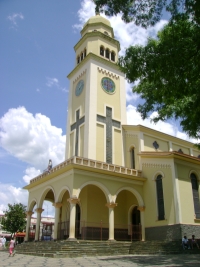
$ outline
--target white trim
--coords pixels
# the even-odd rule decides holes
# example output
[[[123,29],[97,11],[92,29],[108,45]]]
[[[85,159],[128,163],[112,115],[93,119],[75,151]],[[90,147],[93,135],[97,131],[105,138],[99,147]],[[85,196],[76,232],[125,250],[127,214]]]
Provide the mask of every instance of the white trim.
[[[54,201],[55,203],[56,196],[54,188],[51,186],[49,185],[44,188],[46,189],[43,189],[42,193],[39,200],[39,205],[36,207],[41,208],[42,208],[43,204],[44,201],[47,194],[51,189],[54,195]]]
[[[144,206],[144,202],[140,194],[136,189],[129,187],[121,187],[120,190],[119,188],[113,198],[114,202],[115,202],[119,193],[124,190],[130,191],[136,198],[138,202],[139,207],[140,206]]]

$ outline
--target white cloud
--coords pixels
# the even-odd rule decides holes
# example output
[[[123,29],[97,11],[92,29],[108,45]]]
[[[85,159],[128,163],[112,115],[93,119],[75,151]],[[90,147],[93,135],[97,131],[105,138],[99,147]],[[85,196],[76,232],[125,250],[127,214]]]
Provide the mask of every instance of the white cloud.
[[[64,92],[68,92],[68,91],[64,86],[64,88],[60,86],[59,81],[57,78],[52,78],[48,77],[46,78],[47,80],[46,85],[49,87],[55,87]]]
[[[150,36],[155,38],[157,34],[158,30],[159,32],[167,22],[166,20],[162,20],[158,22],[155,26],[145,29],[140,26],[136,26],[133,22],[127,24],[121,19],[121,15],[120,14],[116,15],[118,16],[108,17],[103,14],[100,15],[110,20],[109,21],[114,30],[114,33],[116,38],[120,43],[121,48],[120,55],[124,55],[125,49],[129,47],[131,45],[143,45],[147,42],[147,38]],[[81,7],[78,12],[79,24],[72,25],[74,29],[81,30],[83,26],[83,25],[90,17],[95,15],[95,7],[94,3],[90,0],[85,0],[81,2]]]
[[[17,22],[19,19],[22,20],[24,19],[24,17],[22,13],[13,13],[13,14],[8,16],[7,19],[11,21],[13,27],[14,25],[16,27],[17,26]]]
[[[23,107],[21,107],[14,109],[9,109],[7,113],[0,119],[0,146],[17,158],[33,166],[41,171],[47,167],[49,158],[51,158],[54,165],[58,164],[64,160],[65,142],[65,137],[62,133],[62,129],[56,127],[52,125],[50,119],[46,116],[39,113],[34,116],[30,113]]]
[[[154,117],[158,114],[155,112],[153,112],[148,119],[143,120],[141,117],[140,113],[137,112],[137,108],[136,107],[132,105],[128,105],[126,111],[127,109],[127,124],[132,125],[142,125],[158,131],[163,132],[170,135],[195,143],[199,141],[192,138],[189,138],[187,134],[184,133],[179,130],[176,122],[172,123],[170,123],[166,121],[160,121],[156,123],[156,124],[151,121],[153,117]]]
[[[23,179],[28,185],[30,181],[30,180],[35,177],[39,175],[40,173],[41,175],[41,171],[37,169],[34,168],[34,167],[30,167],[26,169],[25,172],[25,176],[24,174]]]
[[[14,186],[10,184],[6,184],[0,183],[0,189],[1,187],[0,196],[1,203],[0,206],[0,214],[4,214],[2,213],[8,208],[7,204],[21,203],[25,205],[27,205],[28,197],[28,193],[27,191],[20,188],[14,187]]]

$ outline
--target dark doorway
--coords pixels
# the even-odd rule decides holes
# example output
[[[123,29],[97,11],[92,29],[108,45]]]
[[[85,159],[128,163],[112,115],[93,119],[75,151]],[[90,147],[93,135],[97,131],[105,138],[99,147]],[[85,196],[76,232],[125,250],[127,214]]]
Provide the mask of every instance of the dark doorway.
[[[75,236],[76,238],[80,238],[80,220],[81,216],[80,207],[77,203],[76,205],[76,216],[75,221],[76,219],[75,228]]]
[[[132,210],[132,224],[135,225],[139,225],[140,223],[140,212],[137,208],[137,206],[133,208],[135,209]]]
[[[132,240],[141,240],[141,231],[140,216],[140,210],[137,209],[137,205],[132,211]]]

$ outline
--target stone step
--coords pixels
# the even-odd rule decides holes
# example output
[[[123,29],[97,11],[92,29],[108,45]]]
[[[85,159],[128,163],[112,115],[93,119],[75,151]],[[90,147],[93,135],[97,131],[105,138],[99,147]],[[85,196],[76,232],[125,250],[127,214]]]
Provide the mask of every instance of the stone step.
[[[152,241],[138,242],[140,241],[132,242],[119,242],[97,241],[68,241],[57,241],[56,242],[50,241],[34,242],[24,243],[16,247],[16,251],[20,254],[33,255],[47,257],[76,257],[83,256],[118,255],[125,255],[129,254],[140,255],[145,255],[168,254],[200,254],[200,250],[196,249],[190,250],[183,250],[182,246],[180,241],[165,242],[157,241]]]

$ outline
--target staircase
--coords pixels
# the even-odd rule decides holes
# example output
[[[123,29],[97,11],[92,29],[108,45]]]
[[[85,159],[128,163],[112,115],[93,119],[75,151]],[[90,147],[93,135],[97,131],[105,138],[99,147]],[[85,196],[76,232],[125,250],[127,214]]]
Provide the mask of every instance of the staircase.
[[[200,250],[196,248],[188,250],[183,250],[181,243],[181,241],[169,241],[171,242],[163,241],[149,241],[141,242],[143,241],[130,242],[126,242],[92,241],[65,241],[52,241],[32,242],[24,243],[17,245],[16,250],[17,254],[22,254],[38,256],[47,257],[59,258],[68,257],[96,256],[115,255],[126,255],[130,254],[132,255],[173,254],[200,254]]]

